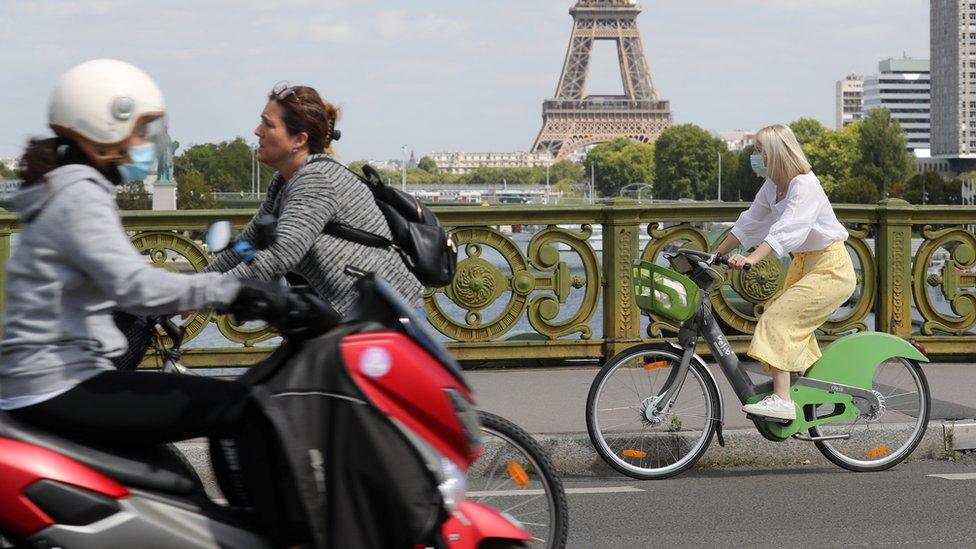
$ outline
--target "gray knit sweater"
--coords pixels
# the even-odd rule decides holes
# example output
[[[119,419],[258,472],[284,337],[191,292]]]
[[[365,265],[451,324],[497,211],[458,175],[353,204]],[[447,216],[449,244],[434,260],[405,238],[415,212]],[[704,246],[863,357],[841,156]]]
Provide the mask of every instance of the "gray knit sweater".
[[[275,174],[259,213],[278,214],[277,240],[271,247],[259,251],[251,264],[243,264],[239,255],[232,250],[220,253],[206,270],[224,272],[238,277],[276,280],[290,272],[298,273],[342,314],[348,313],[358,296],[354,286],[355,279],[342,272],[348,264],[378,274],[391,284],[411,306],[418,308],[423,304],[423,286],[406,267],[397,253],[389,249],[369,247],[322,233],[325,225],[332,220],[388,238],[392,237],[387,223],[367,186],[341,165],[328,160],[311,161],[326,155],[312,155],[287,183],[280,174]],[[242,240],[253,240],[255,228],[253,218],[238,238]]]

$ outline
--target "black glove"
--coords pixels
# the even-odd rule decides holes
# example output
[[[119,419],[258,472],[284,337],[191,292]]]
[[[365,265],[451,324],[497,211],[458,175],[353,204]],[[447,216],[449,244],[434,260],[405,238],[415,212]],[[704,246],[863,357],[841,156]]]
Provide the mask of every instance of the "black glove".
[[[276,327],[281,334],[292,340],[304,340],[319,336],[341,323],[341,315],[334,309],[330,303],[323,299],[312,289],[306,286],[297,286],[291,288],[288,298],[289,305],[287,309],[277,320]]]
[[[277,283],[248,279],[242,279],[240,289],[232,302],[224,309],[220,311],[232,314],[239,323],[252,320],[263,320],[274,324],[287,313],[289,305],[288,290]]]

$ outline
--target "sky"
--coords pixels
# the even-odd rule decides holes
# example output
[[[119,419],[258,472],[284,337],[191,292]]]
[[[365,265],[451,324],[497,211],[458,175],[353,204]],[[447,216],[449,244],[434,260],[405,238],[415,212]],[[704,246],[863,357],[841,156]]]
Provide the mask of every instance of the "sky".
[[[529,149],[541,126],[542,100],[553,97],[571,32],[570,0],[152,0],[0,0],[0,157],[18,155],[27,137],[47,134],[46,115],[48,97],[59,75],[77,63],[100,56],[121,59],[142,67],[157,80],[168,102],[170,134],[184,146],[244,137],[250,142],[268,91],[279,80],[312,86],[341,109],[339,155],[342,160],[401,158],[403,146],[420,156],[435,151],[503,152]],[[654,83],[662,99],[669,99],[675,123],[693,123],[712,131],[751,129],[808,116],[833,127],[835,82],[850,73],[876,74],[878,61],[891,57],[929,58],[929,2],[916,0],[643,0],[639,24]],[[603,41],[595,48],[588,93],[620,93],[621,87],[614,46]]]

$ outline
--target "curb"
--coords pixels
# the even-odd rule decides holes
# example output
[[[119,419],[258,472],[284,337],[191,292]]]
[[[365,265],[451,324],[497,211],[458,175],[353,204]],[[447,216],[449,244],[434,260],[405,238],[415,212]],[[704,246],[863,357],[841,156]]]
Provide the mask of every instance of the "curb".
[[[724,430],[725,447],[720,447],[715,437],[695,468],[748,466],[753,467],[777,467],[791,465],[813,465],[834,467],[816,448],[813,443],[791,439],[778,443],[768,441],[753,429]],[[563,434],[537,434],[533,435],[547,453],[561,477],[622,476],[603,461],[594,449],[586,433],[567,433]],[[913,461],[922,460],[945,459],[947,455],[944,425],[952,426],[952,422],[932,421],[919,445],[908,459]],[[193,441],[176,444],[198,472],[208,493],[214,497],[220,497],[209,463],[208,449],[206,442]]]

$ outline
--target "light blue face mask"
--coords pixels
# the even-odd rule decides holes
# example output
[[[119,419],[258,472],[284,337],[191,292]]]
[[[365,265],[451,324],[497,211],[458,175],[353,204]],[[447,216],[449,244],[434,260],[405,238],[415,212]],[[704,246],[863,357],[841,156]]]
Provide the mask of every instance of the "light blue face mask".
[[[122,177],[125,182],[144,180],[155,164],[156,162],[156,151],[154,143],[146,143],[141,145],[130,147],[128,151],[130,159],[129,163],[121,164],[117,168]]]
[[[758,177],[767,178],[767,171],[762,154],[752,154],[750,157],[750,161],[752,169]]]

